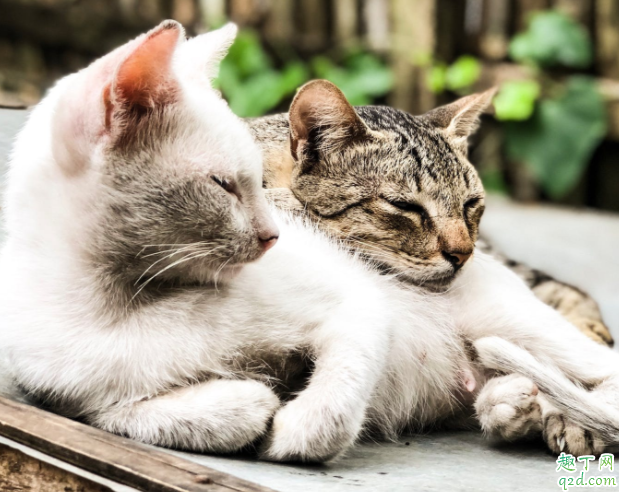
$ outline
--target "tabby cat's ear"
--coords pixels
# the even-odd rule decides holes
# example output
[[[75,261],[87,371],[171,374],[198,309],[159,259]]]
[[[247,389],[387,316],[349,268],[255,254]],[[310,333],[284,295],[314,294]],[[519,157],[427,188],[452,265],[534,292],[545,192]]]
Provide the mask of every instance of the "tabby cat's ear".
[[[137,110],[141,111],[171,102],[176,96],[178,92],[178,84],[172,72],[172,57],[177,46],[184,37],[184,31],[181,25],[174,21],[165,21],[136,41],[136,45],[119,65],[114,75],[112,82],[105,87],[103,96],[105,109],[105,126],[109,130],[115,125],[115,117],[122,117]]]
[[[320,153],[336,151],[348,143],[370,137],[371,132],[346,99],[343,93],[331,82],[324,80],[314,80],[301,87],[293,101],[289,112],[291,149],[292,157],[305,169],[312,165]]]
[[[490,105],[497,89],[494,87],[484,92],[474,94],[459,99],[452,103],[432,110],[422,116],[434,126],[442,131],[454,147],[456,147],[466,153],[468,137],[475,132],[479,125],[479,120],[481,115]]]

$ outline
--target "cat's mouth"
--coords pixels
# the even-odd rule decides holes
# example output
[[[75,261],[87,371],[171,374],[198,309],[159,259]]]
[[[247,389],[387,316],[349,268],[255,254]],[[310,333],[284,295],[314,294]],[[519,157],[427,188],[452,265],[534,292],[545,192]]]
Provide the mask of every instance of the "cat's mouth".
[[[369,261],[379,268],[380,271],[387,275],[394,275],[401,281],[418,286],[433,292],[442,292],[448,289],[462,269],[450,266],[440,269],[435,265],[426,265],[425,267],[417,265],[414,267],[399,258],[384,258],[385,253],[382,254],[383,258],[374,251],[352,248],[355,252],[360,253],[362,257]]]

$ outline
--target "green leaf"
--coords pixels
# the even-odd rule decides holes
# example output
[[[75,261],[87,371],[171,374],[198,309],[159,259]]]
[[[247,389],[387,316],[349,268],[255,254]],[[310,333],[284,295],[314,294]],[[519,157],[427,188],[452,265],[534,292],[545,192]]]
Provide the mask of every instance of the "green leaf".
[[[538,82],[533,80],[516,80],[506,82],[502,84],[499,92],[494,99],[495,117],[499,120],[504,121],[508,120],[523,121],[531,117],[535,108],[535,101],[539,96],[541,88]]]
[[[242,87],[230,94],[229,101],[230,106],[234,113],[242,117],[249,117],[260,116],[277,105],[284,96],[281,89],[281,75],[274,71],[267,71],[255,75],[244,81]]]
[[[379,97],[387,93],[393,85],[393,78],[392,73],[376,56],[365,53],[360,53],[347,58],[343,67],[336,65],[326,57],[318,56],[312,59],[311,65],[316,77],[327,79],[339,87],[352,105],[361,105],[370,104],[375,97]]]
[[[298,62],[293,62],[285,66],[281,75],[280,85],[280,89],[283,94],[288,95],[294,93],[298,87],[307,81],[310,77],[308,68],[305,64]]]
[[[307,64],[298,61],[286,63],[281,70],[276,70],[270,58],[261,45],[259,36],[254,32],[245,30],[240,32],[226,57],[221,64],[219,77],[215,85],[220,88],[235,113],[243,117],[259,116],[274,108],[285,98],[294,92],[298,87],[310,78],[310,71]],[[361,51],[357,51],[346,56],[343,66],[338,66],[326,57],[315,57],[311,62],[312,70],[317,77],[330,80],[340,87],[351,103],[356,105],[369,104],[376,98],[386,94],[393,85],[392,73],[377,56]]]
[[[451,90],[458,90],[467,88],[477,81],[481,73],[481,63],[474,57],[469,55],[465,55],[460,57],[451,65],[447,69],[445,76],[445,83],[447,88]]]
[[[427,71],[426,78],[426,84],[430,91],[436,94],[440,94],[445,90],[446,86],[446,77],[447,67],[443,64],[433,66]]]
[[[561,198],[575,186],[586,168],[592,153],[606,133],[606,116],[604,102],[593,80],[584,76],[573,76],[567,81],[565,93],[556,98],[542,101],[530,120],[523,122],[508,122],[505,127],[506,150],[510,159],[525,163],[537,178],[543,190],[553,199]]]
[[[265,71],[270,69],[272,65],[268,56],[262,47],[259,37],[255,32],[248,30],[243,30],[238,34],[225,59],[230,63],[237,67],[240,78],[245,78],[260,72]]]
[[[560,65],[576,68],[585,68],[591,64],[593,52],[591,42],[585,29],[571,18],[558,11],[536,12],[531,19],[527,31],[517,35],[511,41],[509,51],[512,58],[518,62],[531,63],[542,66],[551,66]]]

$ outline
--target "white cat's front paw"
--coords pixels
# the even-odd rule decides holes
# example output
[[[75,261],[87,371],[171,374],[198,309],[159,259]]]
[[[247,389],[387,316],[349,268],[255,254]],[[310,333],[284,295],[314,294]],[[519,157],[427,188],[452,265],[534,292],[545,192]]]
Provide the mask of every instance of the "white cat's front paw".
[[[557,411],[544,416],[543,423],[544,427],[543,432],[544,439],[551,451],[557,454],[564,452],[578,456],[587,455],[598,455],[604,451],[605,445],[598,435],[582,428]]]
[[[329,407],[312,405],[302,398],[298,398],[288,404],[277,412],[274,419],[271,432],[262,448],[261,458],[272,461],[289,462],[295,461],[321,463],[334,459],[352,445],[361,430],[364,417],[357,412],[353,415],[347,415]]]
[[[509,375],[492,379],[482,388],[475,402],[475,409],[483,431],[491,435],[497,436],[509,441],[539,435],[542,429],[542,417],[540,405],[537,401],[538,388],[530,379],[517,375]]]

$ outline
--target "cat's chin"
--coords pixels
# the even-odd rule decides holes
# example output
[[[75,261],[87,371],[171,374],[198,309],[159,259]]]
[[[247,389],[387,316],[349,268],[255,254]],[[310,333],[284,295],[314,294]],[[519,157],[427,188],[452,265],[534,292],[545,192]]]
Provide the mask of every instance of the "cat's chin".
[[[214,284],[224,284],[233,280],[240,272],[244,266],[244,264],[235,264],[233,265],[227,265],[221,268],[215,270],[209,269],[205,269],[201,270],[197,269],[192,272],[190,283],[203,285]]]
[[[443,292],[447,290],[455,279],[457,274],[447,277],[435,279],[413,282],[427,290],[434,292]]]
[[[432,292],[443,292],[448,290],[458,275],[459,271],[449,274],[433,277],[435,278],[429,278],[426,276],[419,277],[414,275],[403,272],[398,275],[399,279],[418,286]]]
[[[244,266],[243,264],[238,264],[236,265],[229,265],[225,267],[219,271],[215,280],[218,281],[224,281],[222,282],[230,281],[236,277],[240,272]]]

